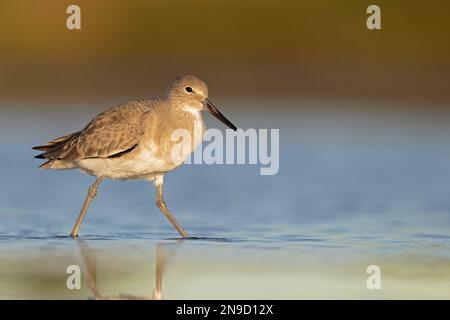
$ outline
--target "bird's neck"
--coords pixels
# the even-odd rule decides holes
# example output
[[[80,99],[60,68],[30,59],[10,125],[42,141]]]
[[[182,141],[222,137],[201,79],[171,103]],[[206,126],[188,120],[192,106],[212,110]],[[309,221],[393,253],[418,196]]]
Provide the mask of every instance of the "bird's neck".
[[[183,136],[188,133],[190,141],[188,153],[189,154],[201,143],[205,130],[205,125],[200,110],[192,108],[188,105],[180,105],[176,107],[179,110],[172,110],[171,115],[171,125],[174,130],[184,130]]]

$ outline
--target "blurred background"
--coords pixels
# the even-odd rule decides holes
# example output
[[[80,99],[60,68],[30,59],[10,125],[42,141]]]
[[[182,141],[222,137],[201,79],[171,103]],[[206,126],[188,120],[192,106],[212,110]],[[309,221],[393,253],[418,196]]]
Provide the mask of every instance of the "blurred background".
[[[382,12],[382,31],[371,31],[366,28],[366,9],[372,1],[348,0],[344,2],[319,1],[208,1],[204,0],[182,1],[117,1],[113,0],[75,1],[82,9],[82,31],[72,31],[65,28],[66,8],[74,1],[30,0],[13,1],[1,0],[0,5],[1,93],[4,98],[49,102],[116,95],[120,97],[158,95],[173,78],[181,74],[194,73],[208,82],[214,95],[277,99],[298,98],[337,98],[388,99],[448,102],[450,95],[448,88],[450,73],[450,45],[445,36],[450,27],[447,13],[450,8],[448,1],[376,1]]]
[[[68,292],[64,286],[64,265],[77,262],[77,244],[66,238],[77,216],[91,178],[76,171],[60,172],[38,170],[32,146],[78,130],[100,111],[124,101],[162,95],[171,81],[181,74],[195,74],[208,84],[211,99],[234,124],[241,128],[280,128],[280,172],[273,176],[260,176],[258,165],[187,165],[166,176],[166,201],[189,234],[206,239],[184,242],[170,269],[168,298],[448,298],[450,293],[450,58],[448,1],[333,1],[195,0],[191,1],[41,0],[0,0],[0,256],[0,298],[85,298],[90,294]],[[144,285],[142,279],[152,279],[153,251],[158,243],[172,243],[176,233],[154,205],[154,188],[145,182],[106,182],[102,186],[79,233],[93,249],[108,257],[98,262],[104,280],[100,284],[112,293],[130,288],[133,293],[151,292],[151,285]],[[381,292],[366,290],[367,265],[378,264],[387,280]],[[373,3],[381,6],[381,30],[366,29],[366,8]],[[81,7],[81,30],[66,29],[66,8],[72,3]],[[223,125],[205,114],[207,126],[223,129]]]

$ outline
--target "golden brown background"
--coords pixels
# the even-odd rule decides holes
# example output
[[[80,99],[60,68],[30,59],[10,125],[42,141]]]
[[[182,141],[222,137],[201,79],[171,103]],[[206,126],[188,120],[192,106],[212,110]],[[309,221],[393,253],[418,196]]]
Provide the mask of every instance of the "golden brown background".
[[[49,103],[66,99],[84,99],[90,101],[95,97],[112,99],[116,97],[130,98],[160,95],[171,80],[179,74],[191,73],[203,78],[210,86],[212,96],[286,99],[305,98],[384,99],[405,101],[433,101],[444,107],[450,101],[450,43],[448,39],[450,2],[445,0],[439,1],[329,1],[321,0],[307,1],[217,0],[169,1],[157,0],[147,1],[87,0],[67,1],[45,0],[0,0],[0,93],[3,100],[13,101],[28,100]],[[371,31],[366,28],[366,7],[371,4],[380,5],[382,14],[382,30]],[[81,7],[82,29],[73,31],[66,30],[66,7],[74,3]]]

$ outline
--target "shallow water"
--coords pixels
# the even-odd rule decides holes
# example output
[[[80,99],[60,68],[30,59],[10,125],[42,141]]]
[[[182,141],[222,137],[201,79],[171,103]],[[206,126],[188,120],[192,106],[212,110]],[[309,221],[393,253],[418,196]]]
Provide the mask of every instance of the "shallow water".
[[[116,182],[105,181],[80,230],[85,246],[67,236],[77,216],[87,189],[93,179],[76,171],[56,172],[38,170],[31,146],[64,132],[59,127],[76,129],[84,123],[82,119],[55,125],[45,122],[45,116],[37,114],[31,122],[13,114],[1,120],[2,148],[0,155],[2,181],[0,185],[0,298],[89,298],[94,294],[84,282],[81,290],[68,290],[65,285],[67,265],[74,264],[82,265],[83,250],[95,253],[97,286],[103,295],[129,294],[151,296],[155,286],[155,252],[164,247],[163,297],[168,299],[225,298],[450,298],[450,139],[450,127],[446,124],[424,123],[356,116],[293,113],[284,115],[242,116],[239,125],[243,127],[280,128],[280,172],[273,176],[261,176],[256,165],[186,165],[165,176],[165,196],[169,207],[183,226],[194,239],[180,241],[176,232],[155,206],[155,191],[151,183],[139,181]],[[382,271],[382,290],[367,290],[367,266],[377,264]]]

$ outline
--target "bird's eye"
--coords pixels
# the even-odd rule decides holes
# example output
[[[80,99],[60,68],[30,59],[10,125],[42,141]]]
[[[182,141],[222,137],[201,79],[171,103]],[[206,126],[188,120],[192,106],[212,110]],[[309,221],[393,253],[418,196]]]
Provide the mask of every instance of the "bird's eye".
[[[186,87],[185,90],[186,92],[191,93],[193,92],[193,89],[190,87]]]

